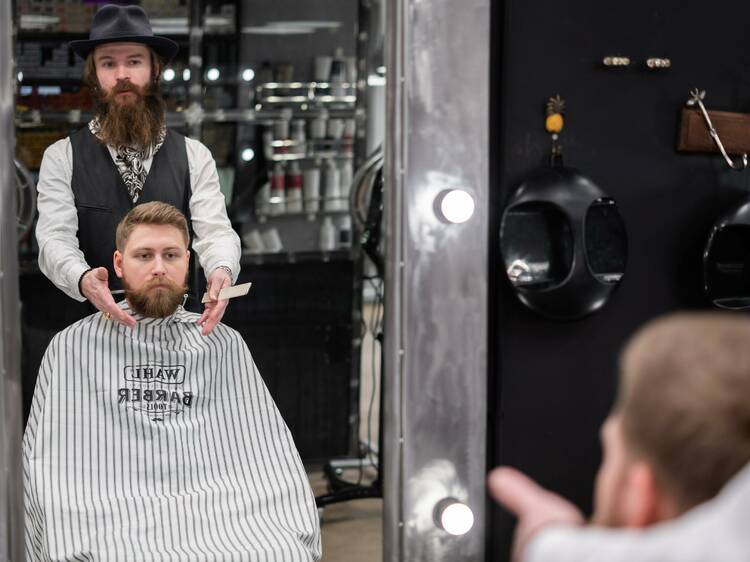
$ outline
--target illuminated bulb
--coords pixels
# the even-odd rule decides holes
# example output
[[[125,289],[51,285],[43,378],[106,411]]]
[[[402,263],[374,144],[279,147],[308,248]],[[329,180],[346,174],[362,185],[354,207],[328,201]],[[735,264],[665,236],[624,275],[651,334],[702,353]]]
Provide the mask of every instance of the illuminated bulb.
[[[460,536],[466,534],[473,527],[474,521],[474,516],[472,510],[465,504],[453,498],[444,498],[435,506],[435,521],[437,525],[448,533],[455,536]]]
[[[241,77],[243,81],[249,82],[253,80],[255,76],[255,71],[251,68],[247,68],[242,71]]]
[[[173,68],[166,68],[163,74],[163,78],[166,82],[170,82],[174,79],[176,74]]]
[[[254,157],[254,151],[253,149],[248,147],[248,148],[243,149],[241,153],[241,159],[246,162],[247,162],[251,161]]]
[[[182,77],[185,82],[189,81],[191,76],[191,72],[189,68],[187,68],[183,70],[183,72]]]
[[[468,192],[459,189],[443,190],[435,200],[438,217],[451,223],[458,224],[466,222],[472,217],[475,207],[474,199]]]
[[[220,76],[220,72],[218,68],[210,68],[207,72],[206,76],[209,81],[214,81],[218,80]]]
[[[18,82],[22,82],[23,80],[23,76],[24,76],[22,71],[19,71],[17,75],[17,78]]]

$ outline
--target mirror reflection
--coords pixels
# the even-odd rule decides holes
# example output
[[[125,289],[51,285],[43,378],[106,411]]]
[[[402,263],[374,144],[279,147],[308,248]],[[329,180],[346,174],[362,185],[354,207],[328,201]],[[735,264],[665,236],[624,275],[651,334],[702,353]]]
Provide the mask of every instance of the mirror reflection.
[[[238,559],[252,555],[281,560],[381,560],[382,516],[380,378],[383,335],[382,152],[385,107],[383,45],[384,6],[379,2],[313,1],[292,5],[264,0],[148,0],[112,3],[17,0],[15,14],[17,212],[22,313],[22,368],[26,432],[24,442],[27,548],[36,554],[105,559],[158,552],[194,560],[219,552]],[[245,296],[220,291],[252,283]]]

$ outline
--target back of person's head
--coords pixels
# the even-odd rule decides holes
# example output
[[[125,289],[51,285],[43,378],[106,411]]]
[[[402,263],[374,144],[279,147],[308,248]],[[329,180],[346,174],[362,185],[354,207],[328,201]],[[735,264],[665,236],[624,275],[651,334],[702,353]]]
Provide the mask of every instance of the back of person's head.
[[[649,323],[632,338],[621,356],[619,393],[615,409],[626,445],[634,454],[642,456],[652,467],[660,485],[670,494],[677,508],[684,511],[716,495],[726,482],[750,460],[750,318],[730,313],[706,312],[672,314]]]
[[[116,235],[116,247],[120,252],[124,251],[128,239],[135,228],[140,225],[166,225],[175,227],[181,233],[187,247],[189,243],[189,231],[187,221],[183,213],[175,207],[166,203],[155,201],[138,205],[129,211],[117,226]]]

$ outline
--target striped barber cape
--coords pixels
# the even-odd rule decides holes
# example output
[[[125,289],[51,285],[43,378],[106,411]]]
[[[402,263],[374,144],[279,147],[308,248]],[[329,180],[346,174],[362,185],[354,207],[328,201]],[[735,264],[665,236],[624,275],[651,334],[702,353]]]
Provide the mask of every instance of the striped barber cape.
[[[312,492],[294,442],[257,370],[247,346],[237,332],[220,323],[208,337],[201,336],[196,315],[179,308],[172,316],[158,320],[137,316],[137,327],[130,329],[105,319],[99,312],[59,332],[48,347],[41,366],[23,446],[26,523],[26,551],[28,561],[149,561],[154,560],[291,562],[320,560],[320,529]],[[129,311],[126,301],[119,305]]]

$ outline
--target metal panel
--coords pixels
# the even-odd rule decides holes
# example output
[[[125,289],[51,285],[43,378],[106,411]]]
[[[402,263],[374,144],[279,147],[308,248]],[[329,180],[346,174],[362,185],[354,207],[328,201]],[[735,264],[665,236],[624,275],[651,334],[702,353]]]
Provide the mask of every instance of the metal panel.
[[[388,5],[388,118],[386,152],[387,206],[386,347],[384,388],[385,436],[385,464],[384,561],[463,561],[484,559],[484,536],[487,343],[488,175],[489,1],[391,0]],[[438,500],[450,495],[468,504],[476,515],[473,529],[457,538],[436,527],[432,517]],[[446,188],[460,188],[472,194],[477,207],[470,221],[457,225],[440,222],[433,207],[436,196]]]
[[[21,462],[22,419],[21,412],[22,404],[20,374],[20,320],[18,279],[16,216],[16,195],[13,153],[15,144],[14,125],[14,112],[13,39],[11,2],[1,2],[0,7],[0,329],[2,333],[0,339],[0,467],[3,471],[0,475],[0,560],[23,561],[23,524]]]

